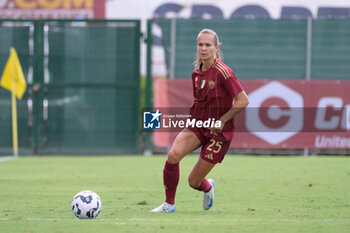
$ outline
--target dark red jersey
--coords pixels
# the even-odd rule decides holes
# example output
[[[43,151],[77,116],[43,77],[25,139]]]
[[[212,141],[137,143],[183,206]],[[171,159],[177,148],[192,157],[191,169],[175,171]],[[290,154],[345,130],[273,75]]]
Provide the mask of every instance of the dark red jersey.
[[[231,109],[233,102],[234,96],[244,90],[232,70],[220,60],[216,60],[214,64],[206,71],[202,71],[200,68],[193,71],[192,76],[194,102],[191,108],[190,112],[193,118],[204,121],[210,118],[215,118],[215,120],[219,120],[227,111]],[[221,134],[217,136],[211,135],[211,137],[223,137],[227,140],[231,140],[233,136],[234,126],[234,120],[226,122],[226,123]],[[206,137],[210,137],[210,132],[207,128],[204,133]]]

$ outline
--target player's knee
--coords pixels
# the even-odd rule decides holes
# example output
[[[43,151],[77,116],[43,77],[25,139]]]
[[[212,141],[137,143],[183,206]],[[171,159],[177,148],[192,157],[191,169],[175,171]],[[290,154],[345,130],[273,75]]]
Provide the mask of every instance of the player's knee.
[[[173,163],[174,164],[179,163],[181,159],[181,155],[175,150],[172,149],[168,154],[168,159],[167,159],[169,163]]]
[[[195,179],[190,176],[188,178],[188,183],[191,188],[196,189],[200,186],[200,182],[196,179]]]

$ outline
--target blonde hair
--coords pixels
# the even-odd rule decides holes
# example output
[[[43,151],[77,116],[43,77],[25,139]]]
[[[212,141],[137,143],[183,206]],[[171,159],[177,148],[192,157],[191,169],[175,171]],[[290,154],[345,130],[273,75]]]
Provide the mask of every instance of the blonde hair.
[[[219,40],[218,36],[216,32],[210,29],[204,29],[200,31],[197,36],[197,40],[199,35],[204,33],[205,34],[209,34],[214,36],[214,45],[217,46],[219,45],[220,46],[221,44]],[[194,60],[193,65],[196,67],[194,68],[199,68],[202,62],[198,55],[198,53],[197,51],[195,58],[195,62]],[[219,46],[219,48],[216,53],[216,58],[219,60],[223,60],[223,55]]]

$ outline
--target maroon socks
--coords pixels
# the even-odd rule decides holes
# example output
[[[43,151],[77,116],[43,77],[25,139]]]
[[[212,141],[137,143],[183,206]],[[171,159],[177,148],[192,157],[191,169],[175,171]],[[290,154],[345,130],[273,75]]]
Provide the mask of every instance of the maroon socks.
[[[166,162],[163,171],[163,179],[166,197],[166,199],[165,201],[170,204],[174,204],[175,202],[175,196],[177,187],[179,180],[179,163],[175,164],[172,164],[167,161]],[[209,185],[211,184],[208,181]]]
[[[204,178],[201,184],[198,188],[195,189],[197,190],[206,192],[210,191],[210,190],[212,187],[211,183],[205,178]]]
[[[175,201],[175,196],[179,179],[179,163],[175,164],[172,164],[167,161],[166,162],[163,171],[163,179],[165,191],[166,199],[165,201],[170,204],[174,205]],[[212,188],[212,186],[210,182],[205,178],[204,178],[201,184],[196,190],[207,192]]]

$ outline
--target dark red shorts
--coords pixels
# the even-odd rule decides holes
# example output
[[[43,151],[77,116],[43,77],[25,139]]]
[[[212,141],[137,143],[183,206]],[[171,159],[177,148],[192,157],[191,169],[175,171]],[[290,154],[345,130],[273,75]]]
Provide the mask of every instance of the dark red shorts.
[[[206,161],[210,163],[216,164],[217,163],[221,163],[225,156],[229,148],[231,141],[231,140],[227,141],[222,137],[216,137],[212,134],[208,134],[208,132],[206,129],[192,128],[187,128],[190,130],[198,137],[202,144],[200,155],[201,158]]]

